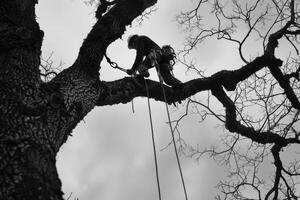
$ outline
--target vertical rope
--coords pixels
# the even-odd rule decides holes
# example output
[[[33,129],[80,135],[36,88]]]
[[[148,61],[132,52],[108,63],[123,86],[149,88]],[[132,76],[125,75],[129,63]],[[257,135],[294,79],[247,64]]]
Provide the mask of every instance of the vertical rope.
[[[149,97],[149,91],[147,83],[145,79],[144,78],[146,88],[147,96],[148,108],[150,123],[151,128],[152,142],[154,155],[155,163],[156,178],[158,190],[159,200],[161,200],[161,194],[159,178],[158,169],[157,155],[156,151],[154,135],[153,124],[152,116],[151,111],[151,109]]]
[[[134,103],[133,99],[132,98],[131,104],[132,112],[134,113],[135,112]]]
[[[161,75],[161,73],[157,62],[156,59],[153,59],[154,64],[156,68],[157,72],[161,87],[162,87],[163,95],[165,103],[165,105],[167,113],[169,126],[172,137],[172,141],[174,148],[175,153],[178,167],[180,174],[182,184],[184,192],[185,198],[185,200],[188,200],[185,184],[185,183],[181,166],[178,153],[177,150],[177,148],[175,140],[174,133],[171,122],[170,114],[167,102],[167,100],[164,87],[163,82]]]

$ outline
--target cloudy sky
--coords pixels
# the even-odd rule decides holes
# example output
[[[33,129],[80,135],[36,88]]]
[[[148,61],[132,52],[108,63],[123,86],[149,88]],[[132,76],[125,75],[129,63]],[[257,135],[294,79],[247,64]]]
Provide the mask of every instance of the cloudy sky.
[[[63,189],[66,198],[72,193],[71,199],[78,198],[82,200],[95,200],[102,199],[109,200],[126,199],[135,200],[139,199],[148,200],[157,199],[157,193],[151,137],[147,106],[147,100],[143,98],[138,98],[133,101],[135,113],[132,112],[132,103],[95,108],[73,132],[73,135],[62,148],[58,156],[57,166],[63,185]],[[45,33],[43,45],[43,57],[47,57],[53,52],[54,65],[58,65],[60,61],[64,63],[63,67],[68,67],[74,62],[81,44],[95,21],[94,16],[94,7],[86,6],[82,0],[40,0],[37,9],[37,19]],[[157,5],[157,10],[140,25],[134,23],[132,27],[128,27],[124,36],[109,47],[107,54],[125,68],[131,68],[136,52],[127,49],[126,38],[133,33],[148,35],[160,45],[170,44],[176,49],[181,49],[186,35],[174,20],[176,14],[190,6],[191,1],[177,1],[175,6],[174,0],[161,0]],[[197,161],[182,154],[181,161],[189,199],[212,199],[215,194],[215,186],[222,175],[222,168],[217,166],[211,161],[204,159]],[[159,172],[163,199],[178,200],[183,199],[183,192],[172,146],[158,152]],[[216,128],[215,121],[209,121],[200,124],[197,115],[191,115],[185,119],[180,127],[181,135],[189,144],[207,147],[216,143],[217,133],[221,131]],[[220,44],[217,49],[217,44],[211,41],[198,49],[196,56],[199,67],[214,72],[221,69],[225,66],[232,66],[232,61],[236,59],[233,54]],[[163,149],[171,140],[164,103],[151,101],[156,144],[159,150]],[[124,73],[111,68],[103,60],[101,72],[101,80],[114,80],[124,77]],[[181,80],[186,81],[194,78],[194,74],[186,73],[184,67],[178,66],[173,73]],[[170,107],[172,120],[180,117],[184,112],[184,103],[177,108]],[[156,72],[152,69],[150,78],[156,79]]]

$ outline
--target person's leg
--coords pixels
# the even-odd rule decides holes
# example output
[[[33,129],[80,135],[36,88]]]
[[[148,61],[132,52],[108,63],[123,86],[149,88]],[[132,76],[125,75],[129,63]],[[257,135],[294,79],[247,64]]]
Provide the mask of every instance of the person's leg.
[[[143,61],[139,66],[137,70],[141,76],[148,77],[151,75],[149,73],[148,70],[150,67],[148,66],[152,66],[150,64],[150,60],[146,58],[146,59],[143,60]]]
[[[161,64],[160,67],[160,72],[163,79],[165,83],[173,87],[176,87],[182,84],[182,82],[174,77],[170,72],[168,64]]]

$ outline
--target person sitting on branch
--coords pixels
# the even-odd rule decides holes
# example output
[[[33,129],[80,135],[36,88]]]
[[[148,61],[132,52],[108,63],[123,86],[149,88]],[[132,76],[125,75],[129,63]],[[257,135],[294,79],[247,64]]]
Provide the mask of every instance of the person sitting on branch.
[[[161,48],[153,41],[149,37],[141,35],[136,35],[136,34],[128,37],[128,49],[136,49],[136,57],[132,68],[127,70],[127,75],[132,75],[138,72],[141,76],[145,77],[149,77],[148,69],[155,67],[158,72],[165,83],[170,86],[175,87],[179,86],[183,83],[174,77],[171,73],[172,67],[174,63],[175,54],[173,48],[168,45],[166,45]]]

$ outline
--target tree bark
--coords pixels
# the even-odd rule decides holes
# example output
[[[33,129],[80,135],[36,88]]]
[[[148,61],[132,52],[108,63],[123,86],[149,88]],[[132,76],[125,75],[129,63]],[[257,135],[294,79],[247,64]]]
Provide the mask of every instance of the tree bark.
[[[149,89],[149,97],[160,101],[164,101],[160,83],[154,81],[128,77],[110,82],[101,81],[99,77],[100,63],[109,44],[121,37],[128,25],[147,8],[155,4],[157,0],[120,0],[104,15],[99,18],[81,46],[78,56],[73,65],[59,73],[54,79],[47,83],[41,82],[39,67],[43,33],[40,29],[35,18],[35,8],[36,0],[1,0],[0,5],[0,156],[0,199],[33,199],[54,200],[62,199],[61,183],[55,165],[57,152],[70,135],[75,126],[96,106],[114,105],[120,103],[126,103],[139,96],[147,97],[146,83]],[[226,110],[226,127],[229,131],[236,132],[259,143],[280,143],[284,145],[289,141],[270,132],[261,134],[254,130],[245,127],[236,120],[235,108],[230,99],[223,90],[223,88],[230,91],[235,90],[237,84],[264,67],[271,67],[275,69],[282,65],[282,61],[274,57],[274,50],[277,45],[269,45],[265,54],[237,70],[231,71],[220,71],[210,77],[192,80],[183,84],[182,88],[175,90],[164,85],[168,104],[179,101],[204,90],[212,90],[215,97],[222,103]],[[275,44],[281,36],[270,39],[270,44]],[[300,102],[288,94],[294,102],[298,106]],[[281,84],[286,89],[287,82]],[[272,73],[276,74],[274,69]]]
[[[56,155],[60,147],[67,139],[76,125],[81,121],[86,114],[92,110],[103,93],[99,76],[99,65],[108,45],[122,35],[126,25],[130,24],[134,18],[141,14],[147,7],[153,5],[156,1],[136,0],[120,1],[104,16],[98,20],[83,43],[77,59],[72,66],[62,72],[49,83],[45,83],[41,81],[39,68],[40,62],[41,47],[43,35],[35,18],[35,10],[36,0],[1,0],[0,5],[0,108],[0,199],[33,199],[54,200],[62,199],[61,182],[56,171]]]

